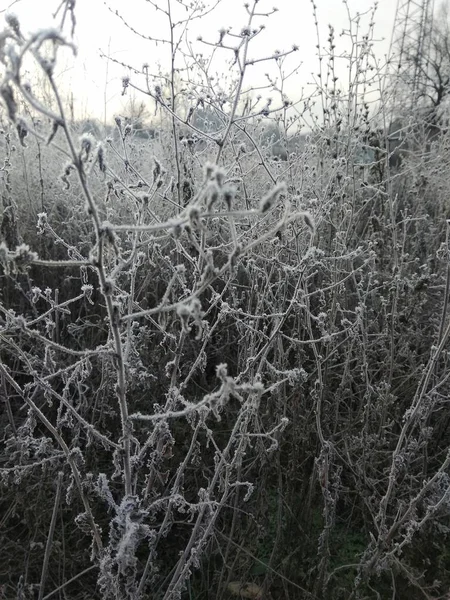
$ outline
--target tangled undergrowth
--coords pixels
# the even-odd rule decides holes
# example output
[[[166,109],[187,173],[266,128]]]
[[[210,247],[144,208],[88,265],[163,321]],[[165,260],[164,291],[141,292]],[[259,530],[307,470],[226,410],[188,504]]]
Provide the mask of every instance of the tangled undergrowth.
[[[110,130],[97,138],[69,119],[54,73],[58,51],[68,47],[74,3],[68,1],[60,27],[25,36],[11,14],[1,37],[3,124],[2,130],[0,283],[1,505],[0,595],[5,598],[221,599],[229,598],[443,598],[450,586],[449,505],[448,306],[450,279],[448,235],[450,143],[446,128],[430,131],[417,114],[405,125],[401,145],[392,150],[387,128],[389,104],[372,48],[372,23],[350,64],[350,90],[338,90],[334,73],[332,28],[324,76],[330,83],[302,101],[302,111],[279,91],[277,106],[263,106],[243,88],[249,46],[260,32],[257,0],[252,1],[233,58],[237,71],[226,96],[218,95],[200,58],[190,56],[196,69],[183,92],[189,111],[175,89],[178,71],[159,81],[145,66],[123,85],[148,95],[159,113],[155,135],[144,137],[132,121],[118,117]],[[46,106],[21,74],[25,59],[33,60],[45,75],[54,103]],[[379,81],[379,109],[369,111],[368,86]],[[297,48],[265,58],[281,67]],[[293,132],[308,115],[313,115],[307,137]],[[278,154],[274,156],[270,126],[276,122]],[[320,119],[313,110],[313,99],[323,107]],[[227,48],[226,30],[218,43]]]

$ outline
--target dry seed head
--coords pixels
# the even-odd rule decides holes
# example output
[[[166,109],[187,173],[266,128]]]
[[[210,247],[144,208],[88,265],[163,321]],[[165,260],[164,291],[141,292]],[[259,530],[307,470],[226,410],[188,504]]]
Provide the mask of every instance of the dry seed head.
[[[39,300],[42,293],[42,291],[39,287],[35,286],[31,288],[31,302],[34,304],[36,304],[38,300]]]
[[[158,179],[161,174],[162,171],[160,162],[158,161],[156,157],[153,157],[154,164],[153,173],[153,182],[154,182]]]
[[[192,330],[189,326],[189,320],[191,313],[191,312],[188,307],[184,304],[181,304],[177,309],[177,314],[179,317],[181,322],[182,330],[183,332],[188,333]]]
[[[214,174],[216,180],[219,187],[221,188],[223,185],[225,178],[226,174],[225,170],[219,167],[217,167]]]
[[[136,194],[136,199],[140,202],[146,206],[148,205],[150,198],[150,197],[148,194],[148,193],[143,192],[141,193]]]
[[[233,186],[229,185],[226,185],[223,190],[223,197],[228,211],[232,210],[232,204],[236,194],[236,190]]]
[[[240,244],[237,244],[232,253],[229,260],[230,264],[230,267],[233,269],[236,265],[239,257],[242,251],[242,248]]]
[[[302,216],[307,227],[310,229],[311,233],[315,233],[315,224],[312,215],[308,212],[304,212]]]
[[[19,272],[25,272],[32,262],[38,259],[37,253],[31,251],[30,247],[26,244],[22,244],[17,247],[15,251],[14,262],[16,267]]]
[[[190,303],[189,308],[191,313],[194,318],[198,318],[202,316],[203,315],[201,307],[201,303],[199,299],[197,298],[193,298]]]
[[[216,167],[213,163],[207,162],[204,166],[204,175],[206,180],[210,180],[213,176],[215,172],[216,168]]]
[[[95,139],[92,135],[88,133],[85,133],[80,137],[81,149],[80,155],[84,155],[84,160],[88,160],[95,143]]]
[[[47,75],[52,76],[54,72],[55,64],[55,60],[53,59],[49,59],[39,56],[38,61],[41,67]]]
[[[83,292],[85,297],[89,303],[93,305],[94,303],[92,300],[93,286],[89,284],[86,284],[81,287],[81,291]]]
[[[97,146],[96,152],[96,156],[99,168],[102,173],[106,173],[107,166],[105,160],[105,152],[103,144],[100,142]]]
[[[17,127],[17,132],[21,146],[23,147],[27,147],[27,145],[24,140],[27,135],[28,135],[28,129],[26,123],[22,119],[18,119],[16,129]]]
[[[228,366],[226,363],[222,363],[216,366],[216,376],[224,382],[227,380],[228,376]]]
[[[277,202],[279,197],[282,193],[286,193],[286,186],[284,182],[283,183],[279,183],[262,198],[259,205],[259,209],[261,213],[265,213],[272,208],[273,205]]]
[[[102,292],[104,296],[112,296],[114,291],[114,283],[112,279],[106,278],[102,287]]]
[[[19,35],[20,31],[20,26],[18,18],[16,14],[12,13],[7,13],[5,16],[5,20],[8,26],[11,27],[16,34]]]
[[[48,220],[47,213],[43,212],[37,214],[38,219],[37,226],[38,234],[43,234],[47,226],[48,222]]]
[[[114,247],[117,247],[117,242],[118,240],[117,235],[114,230],[114,228],[112,224],[106,221],[104,221],[101,226],[99,233],[105,240],[109,244]]]
[[[7,110],[9,119],[13,122],[15,122],[16,115],[17,111],[17,105],[14,96],[13,90],[8,83],[4,83],[0,88],[0,95],[2,98]]]
[[[126,94],[126,91],[129,86],[130,80],[131,79],[127,76],[126,76],[122,78],[122,96]]]
[[[189,220],[192,227],[193,228],[200,227],[200,210],[199,206],[195,205],[191,205],[188,209],[187,214]]]
[[[64,168],[63,174],[61,176],[61,180],[63,181],[64,185],[64,189],[67,190],[70,188],[70,182],[68,178],[71,172],[75,168],[73,164],[74,163],[67,163]]]
[[[49,145],[53,140],[57,133],[60,124],[59,120],[54,120],[52,124],[52,130],[50,134],[47,139],[47,145]]]
[[[10,273],[10,269],[9,250],[6,244],[2,241],[0,244],[0,264],[4,270],[6,275]]]
[[[182,234],[183,230],[183,228],[181,224],[177,222],[175,222],[172,226],[171,224],[172,229],[172,233],[174,237],[178,239]]]
[[[216,182],[215,181],[211,181],[208,185],[206,192],[206,206],[208,211],[211,211],[212,208],[219,198],[219,188]]]

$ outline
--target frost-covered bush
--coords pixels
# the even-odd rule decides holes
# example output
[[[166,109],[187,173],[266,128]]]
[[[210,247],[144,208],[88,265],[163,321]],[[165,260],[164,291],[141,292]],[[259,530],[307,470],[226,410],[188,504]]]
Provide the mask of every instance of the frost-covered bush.
[[[271,11],[255,0],[246,6],[248,23],[238,35],[222,29],[218,39],[199,40],[205,47],[230,52],[230,71],[218,87],[204,56],[185,54],[187,81],[180,92],[179,71],[152,74],[147,64],[122,81],[124,91],[144,94],[156,107],[153,134],[145,137],[132,119],[118,116],[108,132],[71,122],[54,74],[59,51],[70,49],[74,2],[63,2],[68,23],[24,37],[17,19],[9,16],[1,37],[3,132],[0,317],[1,445],[2,526],[1,593],[6,597],[143,598],[218,597],[361,598],[412,597],[411,588],[444,593],[449,582],[446,544],[448,513],[447,309],[449,288],[448,249],[448,132],[428,140],[426,128],[411,117],[401,164],[393,163],[385,127],[389,105],[382,73],[373,53],[373,14],[365,35],[350,38],[357,53],[349,52],[349,88],[340,88],[335,70],[335,31],[330,27],[327,48],[319,48],[320,82],[310,96],[293,105],[283,92],[284,60],[297,54],[298,48],[260,58],[279,69],[279,81],[268,81],[268,101],[245,90],[246,70],[256,61],[247,53]],[[23,79],[23,60],[35,61],[52,93],[47,103]],[[181,3],[187,14],[177,25],[198,17],[196,9]],[[162,9],[172,31],[176,28],[170,5]],[[349,23],[360,32],[360,16]],[[377,109],[369,109],[375,93]],[[427,554],[439,556],[431,565]]]

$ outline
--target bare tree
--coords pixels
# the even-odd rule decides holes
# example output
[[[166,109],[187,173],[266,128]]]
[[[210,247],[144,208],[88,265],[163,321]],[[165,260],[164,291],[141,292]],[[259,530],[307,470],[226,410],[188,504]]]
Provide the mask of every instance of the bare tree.
[[[411,43],[405,55],[407,61],[411,66],[411,73],[418,64],[421,76],[421,84],[418,94],[419,105],[423,108],[430,122],[436,124],[441,120],[445,113],[446,100],[450,90],[450,29],[448,3],[442,3],[427,34],[428,43],[424,45],[425,56],[419,62],[414,42]],[[405,81],[406,89],[409,81]]]

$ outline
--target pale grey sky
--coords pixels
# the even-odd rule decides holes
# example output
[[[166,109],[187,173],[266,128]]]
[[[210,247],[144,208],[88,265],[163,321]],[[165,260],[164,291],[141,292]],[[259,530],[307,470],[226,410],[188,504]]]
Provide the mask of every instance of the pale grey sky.
[[[132,34],[110,10],[119,12],[135,29],[145,35],[156,37],[168,37],[168,28],[165,16],[144,0],[76,0],[77,27],[76,36],[79,54],[74,64],[61,64],[65,80],[74,93],[79,116],[94,114],[102,119],[105,111],[109,119],[121,108],[121,77],[126,74],[125,69],[113,65],[100,57],[100,50],[118,60],[140,69],[145,62],[151,67],[160,62],[165,69],[167,63],[167,48],[160,44],[155,45]],[[300,49],[287,61],[286,72],[300,64],[299,72],[291,78],[286,88],[288,95],[293,99],[300,96],[302,88],[309,83],[318,69],[317,38],[310,0],[260,0],[259,9],[262,13],[276,6],[279,10],[268,19],[256,18],[255,25],[265,23],[266,29],[252,44],[251,57],[262,57],[270,54],[275,50],[289,50],[295,43]],[[340,37],[342,30],[349,28],[348,8],[351,15],[361,14],[360,32],[366,32],[370,18],[367,13],[374,4],[373,0],[315,0],[318,15],[321,47],[325,47],[328,34],[328,24],[332,24],[336,30],[337,53],[349,47],[349,37]],[[211,43],[218,39],[218,29],[231,27],[237,32],[246,24],[247,15],[243,7],[243,0],[222,0],[214,11],[204,19],[195,21],[189,25],[187,36],[195,52],[208,53],[211,49],[197,41],[198,34]],[[52,13],[61,0],[19,0],[11,9],[19,18],[23,30],[30,31],[53,25]],[[379,0],[375,18],[375,53],[382,64],[388,51],[397,0]],[[265,74],[269,69],[265,62],[249,68],[247,85],[257,85],[265,81]],[[212,71],[219,73],[226,68],[225,58],[231,58],[223,50],[215,54]],[[337,62],[338,75],[344,80],[348,61]],[[186,15],[176,0],[169,0],[176,16]],[[8,7],[12,0],[0,0],[0,7]],[[168,0],[158,0],[162,7]]]

